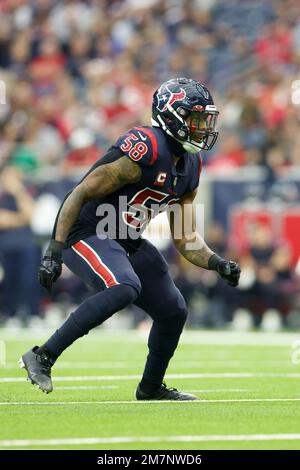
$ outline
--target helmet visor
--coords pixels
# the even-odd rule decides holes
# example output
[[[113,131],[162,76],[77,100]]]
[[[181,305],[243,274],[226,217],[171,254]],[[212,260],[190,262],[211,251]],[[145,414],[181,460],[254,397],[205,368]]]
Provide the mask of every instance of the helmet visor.
[[[207,150],[212,147],[216,140],[218,134],[217,129],[217,121],[219,112],[215,110],[208,111],[192,111],[186,119],[186,123],[188,127],[189,131],[189,138],[188,140],[194,144],[198,144],[200,149],[204,149]]]

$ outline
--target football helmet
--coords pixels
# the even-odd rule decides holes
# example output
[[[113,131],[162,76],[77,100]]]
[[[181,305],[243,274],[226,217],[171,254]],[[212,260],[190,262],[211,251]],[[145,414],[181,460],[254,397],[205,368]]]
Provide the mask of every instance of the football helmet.
[[[152,126],[161,127],[167,134],[175,139],[180,143],[186,151],[193,153],[197,153],[201,150],[210,150],[215,143],[218,136],[217,123],[219,112],[216,107],[209,91],[206,87],[193,79],[183,78],[175,78],[163,83],[154,93],[153,97],[152,114]]]

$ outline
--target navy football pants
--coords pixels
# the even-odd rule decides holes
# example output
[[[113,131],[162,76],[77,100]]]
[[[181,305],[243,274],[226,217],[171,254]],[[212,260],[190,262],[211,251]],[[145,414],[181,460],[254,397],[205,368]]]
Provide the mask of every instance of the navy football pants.
[[[117,311],[133,302],[150,315],[153,320],[148,342],[149,351],[144,372],[143,379],[154,384],[161,384],[168,364],[177,346],[187,315],[186,304],[181,294],[175,285],[169,273],[166,261],[157,249],[148,240],[142,240],[139,249],[129,257],[123,248],[116,241],[106,238],[101,240],[95,235],[76,243],[70,248],[63,250],[63,260],[70,270],[78,276],[96,292],[85,300],[48,341],[45,345],[54,356],[59,356],[73,341],[87,333],[94,327],[99,325]]]

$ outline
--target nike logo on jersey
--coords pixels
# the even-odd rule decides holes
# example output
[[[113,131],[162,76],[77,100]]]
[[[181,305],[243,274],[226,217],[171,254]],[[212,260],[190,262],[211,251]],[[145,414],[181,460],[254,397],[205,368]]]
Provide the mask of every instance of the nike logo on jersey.
[[[146,141],[147,140],[147,136],[144,136],[140,134],[142,133],[138,132],[138,134],[141,140]]]

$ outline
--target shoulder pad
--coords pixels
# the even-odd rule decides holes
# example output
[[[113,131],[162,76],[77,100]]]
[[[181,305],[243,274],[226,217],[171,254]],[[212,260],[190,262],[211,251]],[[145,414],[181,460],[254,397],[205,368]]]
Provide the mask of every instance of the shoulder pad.
[[[146,128],[140,127],[142,128],[132,128],[125,134],[119,137],[114,146],[120,148],[121,151],[132,160],[142,165],[148,166],[152,166],[157,159],[158,150],[156,137],[152,131]]]

